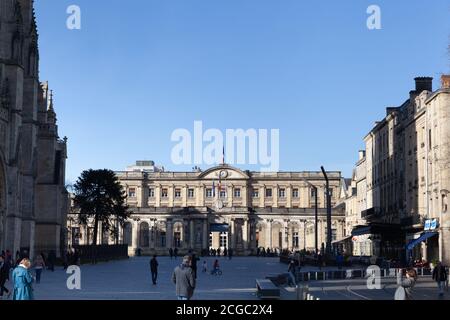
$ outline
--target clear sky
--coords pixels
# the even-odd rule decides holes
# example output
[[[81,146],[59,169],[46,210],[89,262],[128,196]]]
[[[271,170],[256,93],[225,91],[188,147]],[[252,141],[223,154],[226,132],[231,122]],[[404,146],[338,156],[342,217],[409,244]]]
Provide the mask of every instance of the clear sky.
[[[385,107],[403,104],[414,85],[415,76],[433,76],[438,87],[440,74],[449,72],[450,0],[395,0],[323,0],[319,1],[281,0],[35,0],[40,40],[40,80],[48,80],[54,92],[60,135],[69,137],[67,180],[73,183],[83,169],[106,168],[122,170],[136,160],[150,159],[170,170],[190,170],[192,166],[175,166],[171,160],[171,150],[175,144],[169,140],[174,129],[183,128],[193,131],[194,120],[202,120],[205,128],[231,129],[242,128],[280,129],[280,170],[319,170],[322,164],[329,170],[339,170],[349,177],[357,158],[357,151],[363,147],[363,138],[375,122],[385,115]],[[367,7],[373,3],[381,7],[382,30],[369,30],[366,25]],[[77,4],[82,12],[82,30],[66,29],[67,6]],[[242,166],[251,170],[259,167]]]

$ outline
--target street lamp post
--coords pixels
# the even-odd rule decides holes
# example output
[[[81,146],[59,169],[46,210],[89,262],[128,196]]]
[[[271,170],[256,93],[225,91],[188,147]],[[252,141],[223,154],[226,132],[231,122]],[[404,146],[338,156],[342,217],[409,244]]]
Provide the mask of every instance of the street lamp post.
[[[315,185],[311,184],[308,180],[304,179],[302,180],[307,184],[314,190],[315,202],[315,252],[317,255],[318,251],[318,189]]]
[[[329,180],[326,172],[323,166],[321,168],[323,174],[326,181],[326,191],[327,211],[327,239],[326,252],[327,254],[331,254],[332,231],[331,228],[331,201],[329,185]]]

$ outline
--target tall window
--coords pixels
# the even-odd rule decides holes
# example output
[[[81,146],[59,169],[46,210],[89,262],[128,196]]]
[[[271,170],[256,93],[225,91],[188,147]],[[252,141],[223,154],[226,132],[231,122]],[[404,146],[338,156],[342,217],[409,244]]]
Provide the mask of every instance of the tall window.
[[[149,196],[150,198],[154,198],[155,196],[155,192],[154,188],[149,188]]]
[[[161,190],[161,197],[164,198],[168,198],[168,189],[165,188]]]
[[[221,190],[220,193],[220,198],[226,198],[227,196],[227,192],[225,190]]]
[[[181,189],[175,189],[175,198],[179,199],[180,197],[181,199]]]
[[[292,193],[292,197],[295,198],[299,198],[299,189],[293,189]]]
[[[228,234],[225,232],[221,232],[220,235],[220,247],[222,248],[227,247],[227,240]]]
[[[148,223],[144,222],[143,221],[140,225],[140,238],[139,245],[142,247],[149,247],[149,227]]]
[[[272,197],[272,190],[273,189],[269,188],[265,190],[265,196],[269,198]]]
[[[129,188],[128,191],[128,197],[135,198],[136,196],[136,188]]]
[[[80,235],[80,228],[78,227],[72,227],[72,246],[76,246],[79,245]]]
[[[161,233],[160,231],[160,237],[159,241],[160,247],[164,248],[165,246],[166,248],[166,232],[162,231]]]
[[[259,190],[255,189],[252,191],[252,197],[254,198],[258,198],[259,196]]]
[[[294,248],[298,248],[299,246],[299,234],[298,232],[294,232],[292,238],[293,236],[292,240],[293,246]]]
[[[235,190],[234,188],[234,197],[236,198],[240,198],[241,196],[241,190],[240,188],[236,188]]]
[[[313,199],[316,195],[316,190],[313,188],[311,188],[311,196]]]
[[[188,198],[194,198],[195,192],[194,193],[194,189],[191,188],[189,189],[188,190]]]
[[[206,189],[206,197],[208,198],[212,198],[213,196],[213,192],[211,188],[207,188],[209,189]]]
[[[286,196],[286,189],[282,188],[280,189],[279,190],[279,197],[281,198],[285,198]]]

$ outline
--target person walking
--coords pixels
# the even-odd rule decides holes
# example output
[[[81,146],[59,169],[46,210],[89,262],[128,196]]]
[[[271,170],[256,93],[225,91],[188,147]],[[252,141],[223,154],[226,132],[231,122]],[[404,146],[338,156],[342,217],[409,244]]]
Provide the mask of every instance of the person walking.
[[[207,263],[205,259],[203,262],[202,268],[202,272],[205,273],[207,272]]]
[[[197,263],[200,259],[197,257],[195,253],[194,252],[191,256],[191,267],[194,273],[194,276],[196,280],[197,278]]]
[[[174,253],[172,248],[170,248],[169,250],[169,254],[171,261],[173,258],[173,253]]]
[[[438,287],[439,291],[439,295],[441,298],[444,294],[444,290],[446,286],[448,278],[447,272],[445,266],[442,265],[442,262],[439,261],[433,271],[432,278],[433,280],[437,282]]]
[[[158,257],[155,254],[152,259],[150,261],[150,266],[152,279],[153,285],[155,285],[157,284],[158,268],[159,264],[156,258]]]
[[[41,275],[43,270],[45,267],[45,263],[43,258],[41,254],[39,254],[36,258],[35,260],[34,267],[36,275],[36,283],[39,284],[41,279]]]
[[[417,279],[417,275],[416,271],[412,268],[408,268],[406,271],[406,278],[403,278],[403,273],[400,269],[397,275],[397,283],[399,286],[395,294],[395,300],[413,300],[413,289],[416,283]]]
[[[33,278],[29,270],[31,267],[31,263],[28,258],[24,258],[14,270],[12,274],[14,285],[13,300],[32,300],[34,299],[32,286]]]
[[[172,275],[172,281],[176,287],[176,295],[179,300],[190,300],[193,296],[196,284],[196,279],[195,281],[194,273],[191,267],[191,262],[192,256],[184,256],[182,262],[182,264],[176,267]]]
[[[228,251],[228,257],[230,261],[232,258],[233,253],[233,249],[231,247]]]
[[[9,261],[4,256],[0,256],[0,299],[2,299],[5,292],[7,295],[7,299],[9,299],[11,295],[11,292],[5,287],[6,281],[10,280],[9,279],[9,275],[11,267],[11,265]]]
[[[220,270],[219,261],[217,258],[214,262],[212,271],[211,272],[212,275],[217,275]]]
[[[175,248],[173,252],[174,254],[174,255],[175,260],[178,256],[178,248]]]
[[[54,267],[56,259],[56,254],[54,250],[51,250],[48,256],[48,260],[47,258],[48,264],[47,262],[48,270],[54,272]]]

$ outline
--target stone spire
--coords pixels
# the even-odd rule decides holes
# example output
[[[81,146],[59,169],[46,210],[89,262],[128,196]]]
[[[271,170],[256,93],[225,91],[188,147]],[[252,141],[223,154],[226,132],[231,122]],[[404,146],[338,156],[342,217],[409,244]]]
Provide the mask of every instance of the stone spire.
[[[47,113],[47,122],[50,124],[56,124],[56,114],[54,110],[53,101],[53,90],[50,90],[49,100],[48,104]]]

